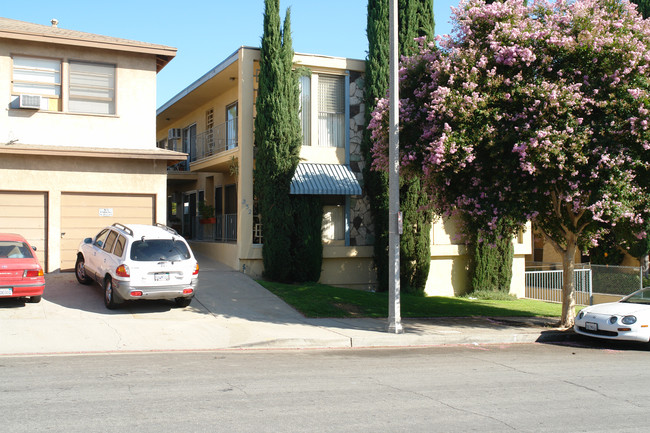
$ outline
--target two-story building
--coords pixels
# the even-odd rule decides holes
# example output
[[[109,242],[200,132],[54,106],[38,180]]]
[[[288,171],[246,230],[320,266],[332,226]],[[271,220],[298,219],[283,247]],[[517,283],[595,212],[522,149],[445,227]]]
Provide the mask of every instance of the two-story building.
[[[191,240],[194,249],[254,277],[263,275],[262,250],[265,232],[274,228],[261,226],[253,190],[253,172],[255,164],[254,124],[260,53],[258,48],[241,47],[230,56],[159,108],[157,112],[157,141],[160,148],[188,153],[188,159],[170,168],[168,174],[168,224],[176,228]],[[362,173],[364,161],[360,147],[364,126],[364,106],[363,99],[365,61],[352,59],[295,53],[294,65],[300,76],[301,119],[303,136],[299,165],[291,185],[290,194],[315,194],[321,197],[323,208],[323,265],[320,283],[357,288],[373,288],[377,281],[373,265],[373,227],[368,198],[364,194]],[[449,296],[462,294],[467,290],[466,247],[455,242],[453,222],[436,222],[432,231],[431,269],[426,293]],[[511,292],[524,296],[524,256],[531,253],[530,234],[522,234],[514,241],[515,255]]]
[[[117,221],[123,223],[165,223],[167,166],[185,159],[185,154],[156,148],[155,133],[156,75],[176,54],[175,48],[58,28],[56,20],[50,25],[39,25],[0,17],[0,177],[0,232],[21,232],[38,250],[38,255],[47,272],[73,268],[78,244],[85,237],[93,236],[103,227]]]
[[[159,147],[188,153],[188,160],[170,168],[168,179],[168,224],[178,229],[188,238],[195,240],[193,248],[247,274],[258,276],[262,273],[262,250],[264,231],[273,228],[262,228],[253,191],[253,172],[255,160],[254,123],[260,52],[257,48],[242,47],[157,110],[157,137]],[[375,284],[372,268],[372,235],[369,206],[360,186],[362,166],[360,147],[364,117],[362,92],[365,61],[313,55],[295,54],[295,66],[300,69],[301,117],[304,138],[301,150],[301,161],[291,186],[291,194],[315,194],[321,197],[325,217],[323,225],[324,255],[322,282],[367,288]],[[210,207],[210,215],[201,215],[205,204]]]

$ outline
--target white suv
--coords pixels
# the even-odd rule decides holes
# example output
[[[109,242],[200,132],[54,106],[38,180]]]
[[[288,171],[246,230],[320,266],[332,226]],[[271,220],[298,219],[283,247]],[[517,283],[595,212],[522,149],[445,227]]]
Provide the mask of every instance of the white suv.
[[[174,230],[161,224],[151,225],[125,225],[117,223],[103,229],[93,238],[84,239],[78,249],[75,271],[76,279],[82,284],[91,284],[93,280],[97,281],[104,290],[104,302],[107,308],[112,309],[125,300],[146,299],[165,299],[174,300],[179,307],[185,307],[189,305],[195,293],[198,281],[199,266],[187,242]]]

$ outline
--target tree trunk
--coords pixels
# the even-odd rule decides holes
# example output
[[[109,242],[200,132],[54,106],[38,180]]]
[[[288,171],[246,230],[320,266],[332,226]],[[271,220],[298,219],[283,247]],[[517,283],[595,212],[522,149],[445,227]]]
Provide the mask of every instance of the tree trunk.
[[[569,328],[573,327],[575,318],[575,276],[574,272],[575,268],[575,256],[577,249],[576,235],[570,232],[566,239],[566,248],[563,253],[563,276],[562,299],[562,314],[560,326],[564,328]]]

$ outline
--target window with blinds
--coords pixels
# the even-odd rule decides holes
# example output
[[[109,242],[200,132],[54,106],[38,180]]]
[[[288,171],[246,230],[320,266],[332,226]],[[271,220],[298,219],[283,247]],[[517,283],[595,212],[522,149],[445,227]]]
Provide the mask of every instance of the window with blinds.
[[[69,97],[68,110],[72,112],[98,114],[115,114],[115,73],[116,69],[115,65],[72,61],[69,64]]]
[[[13,61],[13,94],[33,94],[59,98],[61,94],[61,60],[14,56]]]
[[[319,75],[318,80],[318,107],[319,111],[318,116],[318,124],[319,141],[318,145],[321,147],[345,147],[345,78],[341,76]]]

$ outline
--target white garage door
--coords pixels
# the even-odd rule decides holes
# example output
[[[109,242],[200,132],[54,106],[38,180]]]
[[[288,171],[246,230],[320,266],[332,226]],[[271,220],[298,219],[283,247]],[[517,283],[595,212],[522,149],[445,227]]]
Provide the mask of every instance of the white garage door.
[[[25,237],[32,246],[37,248],[37,256],[41,264],[47,270],[46,255],[46,235],[47,195],[43,192],[12,192],[0,191],[0,232],[11,233],[16,233]]]
[[[62,234],[61,247],[61,262],[60,266],[62,270],[69,270],[74,268],[78,246],[84,238],[94,236],[103,228],[117,222],[124,224],[153,224],[155,220],[155,197],[151,195],[82,194],[76,193],[63,193],[61,197],[61,230]]]

